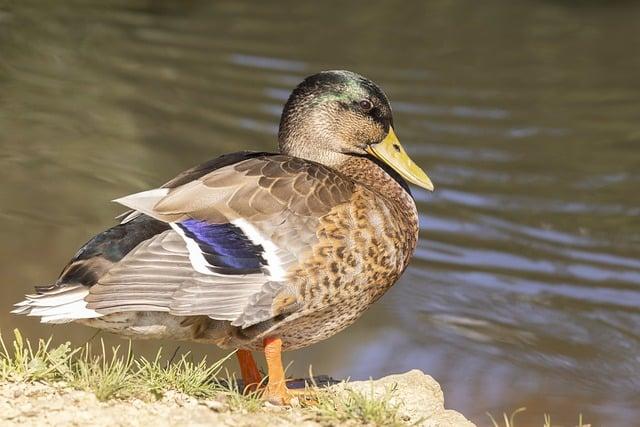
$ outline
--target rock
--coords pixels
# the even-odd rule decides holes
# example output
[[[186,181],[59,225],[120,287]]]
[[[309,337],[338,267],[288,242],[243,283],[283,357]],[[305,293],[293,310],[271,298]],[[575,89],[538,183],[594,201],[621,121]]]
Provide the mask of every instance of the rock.
[[[418,422],[418,425],[429,427],[474,427],[475,425],[468,420],[461,414],[453,410],[447,410],[444,406],[444,397],[440,385],[430,376],[425,374],[419,370],[412,370],[404,374],[392,375],[373,381],[359,381],[333,386],[337,391],[345,388],[357,391],[368,396],[372,393],[377,398],[383,398],[390,395],[390,403],[398,408],[400,413],[410,424]],[[388,390],[394,390],[391,394]]]
[[[131,403],[133,407],[137,409],[141,409],[144,405],[144,403],[146,403],[139,399],[134,399]]]
[[[202,403],[208,408],[216,412],[221,412],[227,409],[227,405],[224,403],[218,400],[207,400]]]

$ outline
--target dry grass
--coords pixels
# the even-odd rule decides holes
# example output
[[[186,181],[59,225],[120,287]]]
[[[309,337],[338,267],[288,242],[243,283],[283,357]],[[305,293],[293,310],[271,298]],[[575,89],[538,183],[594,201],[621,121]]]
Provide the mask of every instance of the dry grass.
[[[92,391],[101,401],[115,398],[146,397],[150,395],[161,397],[167,390],[174,390],[198,398],[208,398],[219,392],[229,391],[222,381],[218,381],[218,376],[228,356],[208,366],[206,359],[196,362],[191,359],[189,354],[183,355],[177,362],[164,364],[160,362],[161,350],[152,361],[141,358],[134,358],[130,343],[126,352],[121,352],[118,346],[107,350],[102,339],[97,351],[90,345],[74,349],[67,343],[55,347],[51,347],[51,340],[39,340],[35,346],[23,338],[19,331],[15,329],[13,341],[8,344],[0,334],[0,381],[22,381],[27,382],[42,381],[50,383],[63,382],[81,390]]]
[[[208,365],[205,357],[197,363],[190,359],[188,354],[181,356],[176,363],[167,363],[163,366],[160,361],[162,350],[159,350],[153,362],[142,358],[134,362],[136,366],[136,373],[141,379],[145,389],[159,397],[171,389],[198,398],[210,398],[222,391],[227,389],[217,380],[224,364],[233,353],[232,353],[210,365]]]
[[[390,403],[392,397],[396,390],[392,388],[387,388],[383,396],[375,397],[373,383],[369,394],[346,388],[342,394],[330,393],[320,390],[315,392],[313,397],[314,403],[313,407],[319,419],[329,422],[336,421],[342,423],[354,420],[364,425],[389,426],[407,426],[407,420],[400,415],[399,406]]]
[[[516,415],[525,411],[527,408],[521,407],[512,412],[510,415],[503,413],[503,420],[504,424],[502,426],[489,412],[487,415],[492,423],[493,427],[517,427],[516,419]],[[543,427],[553,427],[551,421],[551,417],[549,414],[545,414]],[[584,424],[582,414],[580,414],[578,420],[576,427],[591,427],[590,424]]]
[[[35,348],[28,340],[24,340],[17,328],[14,332],[15,338],[8,347],[0,334],[0,380],[5,381],[52,381],[68,379],[71,375],[70,360],[80,349],[72,350],[70,344],[66,343],[55,348],[51,348],[51,338],[46,341],[41,339]]]

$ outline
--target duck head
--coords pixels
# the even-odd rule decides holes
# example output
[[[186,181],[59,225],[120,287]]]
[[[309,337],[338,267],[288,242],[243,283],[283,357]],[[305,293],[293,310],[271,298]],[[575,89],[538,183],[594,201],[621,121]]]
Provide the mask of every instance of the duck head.
[[[374,158],[388,165],[407,181],[426,189],[433,190],[433,185],[427,174],[413,162],[400,143],[394,131],[392,112],[388,99],[382,90],[370,80],[353,72],[341,70],[333,70],[319,73],[308,77],[295,88],[284,107],[278,135],[280,151],[285,154],[302,158],[335,167],[347,160],[349,156],[357,156]]]

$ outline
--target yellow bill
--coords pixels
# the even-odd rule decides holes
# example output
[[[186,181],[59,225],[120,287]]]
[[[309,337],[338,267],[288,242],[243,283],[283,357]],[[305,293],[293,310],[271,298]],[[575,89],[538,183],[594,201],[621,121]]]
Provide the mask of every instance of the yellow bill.
[[[407,181],[430,191],[434,190],[433,184],[427,174],[411,160],[397,138],[392,127],[390,127],[389,132],[385,139],[379,143],[368,146],[367,151],[374,156],[391,167],[403,177]]]

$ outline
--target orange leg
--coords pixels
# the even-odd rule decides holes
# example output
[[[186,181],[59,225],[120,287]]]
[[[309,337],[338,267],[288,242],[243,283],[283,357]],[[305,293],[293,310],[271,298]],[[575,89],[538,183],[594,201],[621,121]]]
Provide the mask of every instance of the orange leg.
[[[240,367],[242,377],[244,384],[244,390],[249,391],[255,391],[262,381],[262,376],[258,369],[251,352],[247,350],[238,349],[236,353]]]
[[[266,338],[264,341],[264,351],[268,369],[268,382],[263,394],[263,399],[275,404],[282,405],[286,405],[290,403],[291,399],[291,395],[286,386],[286,380],[281,358],[282,340],[279,338]]]

